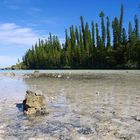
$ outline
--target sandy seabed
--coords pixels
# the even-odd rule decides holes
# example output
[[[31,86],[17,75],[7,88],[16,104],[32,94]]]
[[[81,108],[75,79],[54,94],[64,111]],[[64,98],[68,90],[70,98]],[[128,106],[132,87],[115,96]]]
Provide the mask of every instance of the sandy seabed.
[[[0,140],[139,140],[140,138],[140,71],[127,71],[129,70],[121,71],[87,71],[48,71],[50,72],[41,71],[34,76],[33,71],[29,73],[15,72],[15,75],[11,74],[11,72],[0,73],[0,96],[1,94],[0,103]],[[21,103],[25,96],[26,90],[40,90],[45,95],[48,108],[49,114],[45,116],[24,116],[22,111],[16,107],[17,103]]]

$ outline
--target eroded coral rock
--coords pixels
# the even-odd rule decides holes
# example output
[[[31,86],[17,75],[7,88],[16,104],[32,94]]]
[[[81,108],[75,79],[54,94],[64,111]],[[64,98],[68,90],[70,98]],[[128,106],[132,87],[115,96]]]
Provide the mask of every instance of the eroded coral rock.
[[[26,91],[25,101],[24,99],[23,104],[23,110],[26,115],[37,114],[35,113],[40,114],[45,114],[46,112],[46,105],[45,98],[42,94],[35,92],[30,91]]]

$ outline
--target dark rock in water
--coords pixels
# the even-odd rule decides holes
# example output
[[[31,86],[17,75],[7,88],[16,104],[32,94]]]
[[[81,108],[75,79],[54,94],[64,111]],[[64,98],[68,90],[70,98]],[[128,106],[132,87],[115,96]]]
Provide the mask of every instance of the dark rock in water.
[[[85,135],[88,135],[92,133],[92,132],[91,128],[85,127],[87,128],[82,128],[78,130],[78,133]]]
[[[65,137],[67,136],[61,135],[60,135],[59,138],[59,140],[73,140],[70,138]]]
[[[137,121],[140,121],[140,116],[136,116],[134,119]]]
[[[41,115],[46,114],[46,105],[45,98],[41,93],[29,91],[26,91],[25,101],[24,99],[23,104],[23,110],[26,115],[36,114],[40,114]]]

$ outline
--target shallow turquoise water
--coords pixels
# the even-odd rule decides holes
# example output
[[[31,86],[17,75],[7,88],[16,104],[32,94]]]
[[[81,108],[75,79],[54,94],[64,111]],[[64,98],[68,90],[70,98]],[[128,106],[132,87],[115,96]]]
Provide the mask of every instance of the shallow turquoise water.
[[[121,73],[119,74],[123,73],[127,73],[140,74],[140,70],[37,70],[37,71],[39,71],[41,73],[86,73],[84,74],[89,73],[114,73],[118,74]],[[0,70],[0,73],[8,73],[13,72],[19,74],[23,74],[34,73],[32,72],[36,71],[36,70]]]

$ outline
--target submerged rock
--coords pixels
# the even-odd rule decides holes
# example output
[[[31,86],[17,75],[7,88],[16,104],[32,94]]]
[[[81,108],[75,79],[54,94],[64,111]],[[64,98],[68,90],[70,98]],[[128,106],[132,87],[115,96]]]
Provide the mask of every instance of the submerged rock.
[[[25,101],[24,99],[23,104],[23,110],[26,115],[36,114],[40,114],[42,115],[47,113],[46,110],[46,105],[45,98],[42,94],[30,91],[26,91]]]
[[[85,135],[89,135],[89,134],[93,133],[91,128],[87,128],[89,127],[85,128],[82,128],[78,130],[78,133]]]
[[[62,78],[62,74],[61,76],[60,74],[56,77],[61,78]]]
[[[135,119],[136,121],[140,121],[140,116],[136,116]]]

